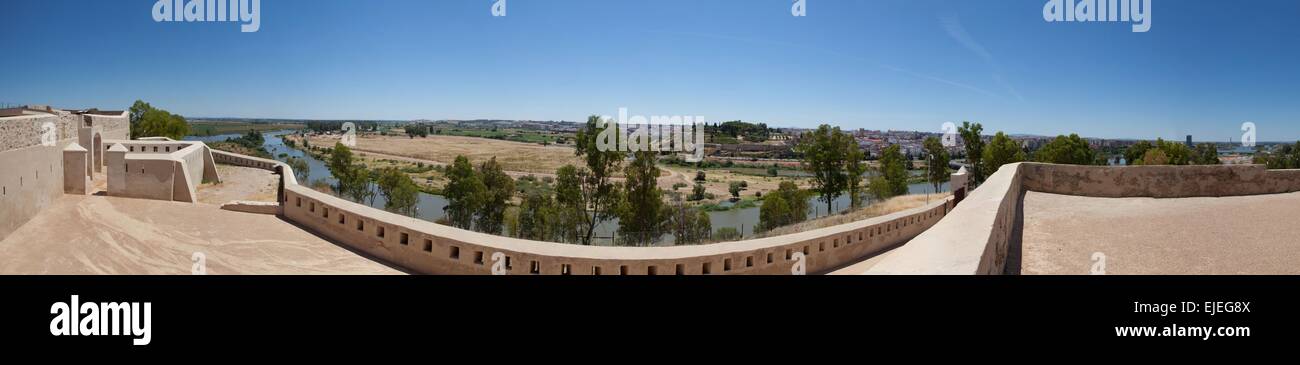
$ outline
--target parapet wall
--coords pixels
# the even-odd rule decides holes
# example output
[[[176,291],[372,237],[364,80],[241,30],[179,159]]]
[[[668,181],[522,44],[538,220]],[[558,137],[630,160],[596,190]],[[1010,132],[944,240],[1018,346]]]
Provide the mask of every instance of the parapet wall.
[[[1028,191],[1081,196],[1118,198],[1129,197],[1176,198],[1191,197],[1214,197],[1287,193],[1300,191],[1300,170],[1268,170],[1259,165],[1202,166],[1142,166],[1120,167],[1060,165],[1032,163],[1017,163],[1003,166],[950,213],[948,217],[892,253],[878,264],[858,274],[947,274],[951,275],[998,274],[1005,272],[1009,247],[1019,239],[1019,219],[1022,215],[1024,193]]]
[[[524,240],[463,230],[372,208],[298,185],[290,168],[280,162],[214,150],[214,157],[218,162],[282,172],[283,190],[281,205],[282,217],[348,246],[418,273],[433,274],[493,274],[529,275],[702,275],[747,274],[787,275],[797,272],[811,274],[826,273],[904,243],[941,220],[953,207],[952,199],[947,199],[919,208],[861,221],[788,235],[741,241],[692,246],[656,247],[599,247]]]
[[[145,141],[108,140],[105,145],[116,146],[116,150],[109,149],[108,154],[119,154],[123,157],[108,157],[110,171],[108,185],[108,194],[114,196],[186,202],[196,202],[196,187],[203,182],[215,182],[220,180],[215,167],[215,162],[209,148],[201,142]]]

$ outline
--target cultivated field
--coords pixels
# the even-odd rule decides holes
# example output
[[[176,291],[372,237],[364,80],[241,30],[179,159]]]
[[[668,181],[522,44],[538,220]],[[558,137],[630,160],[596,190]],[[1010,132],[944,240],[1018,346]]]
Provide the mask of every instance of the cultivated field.
[[[425,138],[401,136],[362,135],[357,138],[357,143],[353,150],[405,157],[445,164],[453,163],[457,155],[464,155],[475,165],[486,161],[495,156],[505,170],[541,174],[554,174],[556,170],[567,164],[581,166],[583,162],[574,155],[573,147],[567,146],[544,146],[535,144],[471,137],[432,135]],[[332,146],[340,139],[338,135],[309,136],[310,145],[323,147]]]
[[[306,126],[302,124],[272,123],[256,123],[232,121],[198,121],[189,123],[190,135],[197,136],[206,136],[237,133],[246,133],[250,130],[265,131],[271,131],[291,129],[301,129]]]

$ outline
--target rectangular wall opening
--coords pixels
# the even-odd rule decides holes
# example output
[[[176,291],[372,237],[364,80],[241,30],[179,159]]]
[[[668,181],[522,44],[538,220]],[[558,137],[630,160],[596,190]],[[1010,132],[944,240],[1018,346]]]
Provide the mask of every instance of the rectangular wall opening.
[[[425,239],[424,241],[423,250],[426,252],[432,252],[432,240],[430,239]]]
[[[460,251],[459,247],[455,246],[451,246],[450,249],[450,253],[449,258],[453,260],[458,260],[460,256]]]

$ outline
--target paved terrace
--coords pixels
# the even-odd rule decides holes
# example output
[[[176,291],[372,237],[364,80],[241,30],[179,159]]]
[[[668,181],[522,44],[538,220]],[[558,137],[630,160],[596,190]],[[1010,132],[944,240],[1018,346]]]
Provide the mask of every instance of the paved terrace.
[[[193,252],[205,254],[207,274],[397,274],[401,272],[322,238],[276,216],[222,210],[215,204],[198,204],[101,196],[63,195],[0,243],[0,274],[191,274]],[[220,185],[205,186],[199,197],[214,203],[226,197],[264,196],[273,178],[263,170],[222,166],[236,176],[244,177],[252,184],[236,185],[234,179]]]
[[[1090,274],[1093,252],[1104,253],[1106,274],[1151,274],[1155,275],[1192,274],[1300,274],[1300,200],[1300,193],[1227,197],[1197,197],[1166,199],[1142,198],[1100,198],[1031,192],[1024,197],[1024,217],[1022,274]]]

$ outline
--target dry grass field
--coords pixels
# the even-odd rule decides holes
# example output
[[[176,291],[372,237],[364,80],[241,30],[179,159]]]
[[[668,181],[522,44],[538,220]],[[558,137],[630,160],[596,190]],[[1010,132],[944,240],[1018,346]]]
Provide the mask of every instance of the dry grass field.
[[[505,170],[541,174],[554,174],[556,170],[567,164],[581,165],[581,161],[575,156],[573,148],[569,146],[545,146],[533,144],[472,137],[430,135],[426,138],[409,138],[405,136],[360,135],[353,150],[411,158],[443,164],[453,163],[457,155],[464,155],[475,165],[496,157]],[[314,146],[333,146],[339,139],[338,135],[309,136],[310,144]]]

